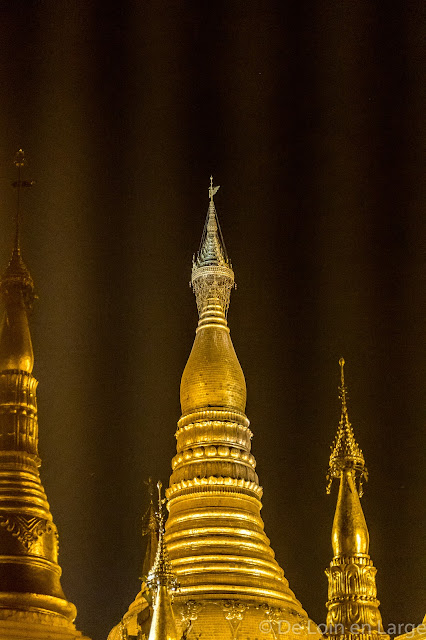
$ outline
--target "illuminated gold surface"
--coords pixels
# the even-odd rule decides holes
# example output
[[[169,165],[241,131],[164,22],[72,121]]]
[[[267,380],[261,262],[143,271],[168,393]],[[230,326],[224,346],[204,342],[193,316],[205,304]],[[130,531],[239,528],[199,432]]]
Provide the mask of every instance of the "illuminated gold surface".
[[[368,640],[379,637],[383,639],[390,638],[383,630],[375,579],[376,570],[368,554],[369,548],[369,534],[360,501],[362,490],[361,478],[367,478],[363,454],[355,440],[348,416],[344,378],[344,359],[339,360],[341,370],[341,380],[340,393],[342,404],[342,411],[337,435],[332,448],[328,474],[328,493],[333,478],[339,479],[339,491],[332,531],[332,544],[334,556],[326,572],[329,584],[328,588],[327,617],[328,637],[350,640],[357,638]]]
[[[15,241],[12,257],[0,283],[5,313],[0,335],[0,597],[0,637],[5,638],[31,638],[46,637],[47,628],[51,638],[76,638],[82,635],[75,630],[73,622],[76,612],[75,606],[66,600],[60,582],[61,570],[58,564],[58,535],[39,475],[37,404],[36,397],[37,381],[32,375],[34,359],[27,315],[34,298],[32,279],[21,258],[19,244],[19,215],[17,215]],[[18,192],[23,185],[20,175],[16,184]]]
[[[334,556],[363,555],[368,554],[369,546],[369,535],[364,515],[362,510],[358,493],[356,488],[352,470],[346,470],[342,472],[340,483],[337,505],[332,530],[332,543]]]
[[[149,640],[180,640],[181,636],[177,631],[176,625],[167,586],[163,585],[159,587],[156,599],[149,637]]]
[[[262,492],[255,469],[256,463],[251,451],[251,433],[245,412],[246,396],[245,380],[230,337],[227,320],[230,292],[234,284],[234,276],[218,223],[213,197],[216,190],[211,181],[209,209],[199,251],[193,263],[192,286],[196,296],[199,318],[194,344],[182,377],[180,394],[182,413],[177,432],[177,453],[172,462],[172,474],[167,492],[169,515],[166,525],[166,539],[172,565],[180,584],[174,607],[183,626],[188,619],[192,620],[191,639],[201,633],[203,640],[223,640],[236,637],[237,632],[246,639],[273,637],[272,626],[270,634],[260,634],[259,624],[271,617],[296,624],[309,625],[307,615],[291,590],[270,546],[260,514]]]

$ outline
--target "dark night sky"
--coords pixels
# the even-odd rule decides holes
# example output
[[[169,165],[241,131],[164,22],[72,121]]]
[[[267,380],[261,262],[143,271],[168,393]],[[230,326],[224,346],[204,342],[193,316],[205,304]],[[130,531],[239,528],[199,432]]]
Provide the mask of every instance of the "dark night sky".
[[[224,0],[215,2],[0,0],[0,142],[1,264],[7,263],[11,235],[13,154],[22,145],[29,158],[28,174],[38,185],[26,195],[24,255],[41,297],[31,318],[39,392],[41,474],[60,534],[60,555],[65,593],[78,607],[77,626],[95,640],[104,640],[137,592],[143,551],[139,525],[146,506],[144,481],[149,475],[168,480],[179,408],[179,380],[192,344],[197,318],[195,300],[188,286],[192,255],[198,246],[207,209],[210,172],[221,187],[215,202],[238,284],[229,313],[232,339],[248,382],[247,412],[254,432],[253,450],[265,496],[263,514],[267,534],[296,595],[316,622],[324,622],[327,585],[324,569],[331,559],[330,533],[337,493],[325,495],[325,477],[330,446],[339,421],[338,358],[345,356],[351,420],[371,474],[363,499],[384,622],[420,623],[426,611],[425,410],[426,223],[422,210],[422,90],[424,17],[421,0],[293,1]]]

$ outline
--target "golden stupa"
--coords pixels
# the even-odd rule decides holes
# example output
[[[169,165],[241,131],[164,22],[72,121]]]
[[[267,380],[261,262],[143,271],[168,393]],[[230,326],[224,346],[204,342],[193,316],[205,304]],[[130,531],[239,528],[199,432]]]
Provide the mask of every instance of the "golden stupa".
[[[199,251],[194,258],[191,283],[196,297],[199,319],[194,344],[182,376],[180,392],[182,414],[177,429],[177,453],[172,462],[172,473],[166,494],[169,513],[165,529],[165,538],[172,566],[179,583],[173,606],[180,633],[189,639],[216,640],[274,638],[279,629],[286,627],[288,636],[302,640],[309,635],[313,640],[320,635],[290,588],[283,571],[275,559],[260,516],[262,491],[255,468],[256,463],[251,451],[252,433],[245,413],[246,397],[245,378],[231,341],[227,318],[231,290],[234,286],[234,273],[225,248],[214,204],[214,197],[219,187],[214,187],[211,179],[209,194],[210,202]],[[119,625],[109,634],[109,640],[127,636],[135,621],[149,606],[141,592]],[[142,627],[138,625],[138,638],[144,638]]]
[[[16,156],[15,163],[18,168],[18,179],[14,184],[18,193],[15,242],[10,261],[1,279],[0,288],[5,310],[0,332],[0,638],[19,640],[45,639],[54,640],[85,640],[73,623],[77,610],[65,597],[60,583],[61,569],[58,563],[58,535],[39,475],[37,403],[36,394],[37,381],[32,374],[34,359],[28,317],[34,298],[34,285],[30,274],[21,257],[19,197],[21,189],[32,184],[21,180],[21,169],[24,164],[24,155],[21,149]]]
[[[332,448],[329,465],[327,491],[329,492],[333,478],[339,479],[339,491],[332,531],[332,544],[334,556],[326,572],[329,582],[327,609],[327,637],[334,640],[388,640],[389,636],[384,631],[377,597],[376,578],[376,570],[369,555],[369,534],[360,501],[363,482],[368,477],[363,454],[356,441],[348,415],[345,383],[344,378],[344,358],[339,361],[341,368],[341,379],[340,394],[342,405],[341,417],[336,437]]]

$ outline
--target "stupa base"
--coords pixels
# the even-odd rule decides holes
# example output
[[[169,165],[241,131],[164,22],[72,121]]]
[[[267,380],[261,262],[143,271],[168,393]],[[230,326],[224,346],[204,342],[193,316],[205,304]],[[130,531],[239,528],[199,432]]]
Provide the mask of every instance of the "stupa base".
[[[91,640],[75,628],[74,624],[62,617],[51,614],[38,611],[23,611],[2,609],[0,612],[0,640]]]

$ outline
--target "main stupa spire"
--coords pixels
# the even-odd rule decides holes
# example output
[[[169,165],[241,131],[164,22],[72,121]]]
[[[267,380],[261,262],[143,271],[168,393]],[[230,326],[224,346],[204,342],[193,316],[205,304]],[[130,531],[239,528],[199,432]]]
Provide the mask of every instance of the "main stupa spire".
[[[328,577],[327,628],[327,637],[342,640],[374,640],[378,639],[385,640],[389,637],[383,632],[375,579],[376,570],[369,555],[369,534],[360,501],[362,494],[362,481],[367,478],[364,456],[355,439],[352,427],[349,421],[347,406],[347,393],[344,380],[344,361],[342,357],[339,362],[341,370],[340,396],[342,405],[341,417],[336,437],[333,444],[329,464],[327,493],[334,478],[339,480],[339,491],[332,531],[332,544],[334,556],[326,573]]]
[[[58,563],[58,535],[39,475],[37,403],[36,396],[37,381],[32,374],[34,358],[28,319],[34,298],[34,285],[30,274],[21,257],[20,239],[21,227],[20,192],[34,183],[22,181],[21,172],[26,160],[20,149],[14,161],[18,171],[18,179],[13,184],[18,194],[14,242],[11,259],[0,281],[0,290],[4,306],[4,315],[0,331],[0,627],[1,638],[39,638],[48,636],[53,640],[60,637],[66,640],[82,637],[73,624],[77,609],[65,598],[60,582],[61,569]]]
[[[260,514],[262,490],[255,469],[256,463],[251,451],[251,433],[245,412],[246,398],[245,378],[231,340],[227,318],[231,290],[234,285],[234,273],[226,251],[213,199],[218,189],[211,178],[207,217],[199,250],[193,261],[191,282],[196,298],[199,316],[194,343],[182,377],[180,393],[182,416],[178,423],[177,437],[177,454],[172,461],[172,474],[167,492],[169,515],[166,526],[166,539],[172,565],[181,586],[175,600],[184,629],[191,619],[194,637],[200,632],[204,640],[230,640],[236,637],[258,637],[261,623],[270,627],[270,638],[277,631],[279,623],[307,627],[309,621],[300,603],[294,596],[270,546]]]

